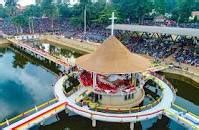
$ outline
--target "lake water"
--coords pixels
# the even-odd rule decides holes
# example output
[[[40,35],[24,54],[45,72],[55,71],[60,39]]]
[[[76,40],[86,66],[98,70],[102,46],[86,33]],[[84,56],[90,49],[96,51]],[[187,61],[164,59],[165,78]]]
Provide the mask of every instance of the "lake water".
[[[54,97],[53,93],[52,84],[55,83],[56,79],[57,76],[37,64],[32,63],[31,61],[7,48],[0,48],[0,119],[1,121],[5,119],[6,118],[14,116],[27,110],[34,107],[36,105],[40,104],[53,98]]]
[[[31,58],[25,57],[18,53],[10,49],[0,48],[0,120],[11,117],[27,110],[34,107],[34,106],[49,100],[54,97],[52,84],[56,83],[57,76],[53,73],[48,70],[52,68],[52,70],[57,69],[52,66],[47,68],[40,65],[40,62],[36,62]],[[91,124],[91,120],[78,116],[69,117],[65,114],[61,113],[59,116],[60,120],[53,123],[49,125],[36,127],[35,130],[83,130],[81,129],[88,130],[129,130],[129,123],[108,123],[97,121],[97,128],[92,128]],[[199,89],[188,84],[186,84],[179,80],[168,78],[174,85],[178,90],[176,102],[177,104],[182,106],[195,113],[195,114],[199,114],[199,99],[195,96],[199,94]],[[163,118],[159,119],[155,118],[147,121],[140,122],[135,124],[135,129],[144,130],[186,130],[186,128],[163,116]]]

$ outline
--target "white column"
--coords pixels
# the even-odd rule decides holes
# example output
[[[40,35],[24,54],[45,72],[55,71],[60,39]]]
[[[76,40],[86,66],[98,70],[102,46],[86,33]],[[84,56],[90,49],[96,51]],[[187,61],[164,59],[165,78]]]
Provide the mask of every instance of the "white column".
[[[93,72],[93,87],[95,90],[96,84],[96,73]]]
[[[92,119],[92,127],[96,127],[96,120],[94,119]]]
[[[130,122],[130,130],[134,130],[134,122]]]

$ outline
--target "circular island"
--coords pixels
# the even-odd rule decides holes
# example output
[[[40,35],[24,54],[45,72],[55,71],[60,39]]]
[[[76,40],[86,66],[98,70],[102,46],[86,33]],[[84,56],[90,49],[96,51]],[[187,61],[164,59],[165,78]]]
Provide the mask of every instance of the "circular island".
[[[64,91],[67,89],[62,86],[69,78],[68,75],[61,77],[55,85],[55,94],[57,98],[61,101],[66,101],[67,103],[66,107],[69,111],[88,118],[92,119],[92,126],[95,127],[96,125],[96,120],[111,122],[130,122],[130,128],[134,130],[134,123],[139,121],[146,120],[159,116],[163,114],[165,109],[170,108],[175,99],[175,91],[169,83],[164,78],[159,76],[155,73],[150,71],[150,61],[146,58],[136,54],[132,53],[118,40],[113,36],[111,36],[94,52],[90,54],[87,54],[76,59],[76,71],[72,72],[74,77],[78,79],[80,85],[74,86],[71,89],[70,85],[64,85],[69,87],[71,91]],[[154,93],[158,96],[155,98],[152,97],[152,101],[146,104],[144,100],[148,95],[145,90],[146,83],[149,79],[156,83],[155,91]]]

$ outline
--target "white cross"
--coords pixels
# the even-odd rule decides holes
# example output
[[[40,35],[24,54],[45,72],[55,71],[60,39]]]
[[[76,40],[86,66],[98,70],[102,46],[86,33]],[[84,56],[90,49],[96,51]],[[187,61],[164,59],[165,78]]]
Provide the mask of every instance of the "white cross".
[[[114,12],[112,12],[112,17],[108,19],[112,20],[111,31],[111,36],[115,35],[114,34],[114,20],[118,18],[114,16]]]

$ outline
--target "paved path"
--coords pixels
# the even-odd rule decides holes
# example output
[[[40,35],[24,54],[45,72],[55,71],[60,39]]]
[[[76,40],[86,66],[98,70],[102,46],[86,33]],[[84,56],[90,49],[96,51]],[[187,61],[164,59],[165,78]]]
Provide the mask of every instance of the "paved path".
[[[164,113],[166,116],[180,124],[188,128],[191,128],[195,130],[199,130],[199,117],[196,117],[188,113],[182,112],[180,112],[172,108],[168,109],[166,109]]]
[[[29,51],[33,52],[33,53],[43,57],[51,61],[52,61],[57,64],[66,66],[67,67],[71,66],[70,65],[66,60],[61,59],[57,57],[52,56],[52,55],[44,51],[34,48],[33,48],[27,44],[25,44],[21,42],[14,39],[9,39],[9,41],[10,41],[18,46],[19,46],[28,50]]]
[[[82,116],[89,118],[93,120],[97,120],[113,122],[135,122],[139,121],[146,120],[156,117],[162,114],[164,114],[172,119],[176,120],[176,121],[186,125],[188,127],[194,128],[195,129],[199,129],[198,124],[187,118],[181,114],[181,115],[175,110],[171,108],[171,105],[175,99],[175,95],[167,84],[158,78],[148,73],[144,75],[149,79],[153,79],[157,84],[163,88],[162,94],[163,94],[162,100],[155,106],[149,109],[134,113],[117,114],[109,113],[104,113],[91,110],[87,107],[80,107],[80,106],[76,104],[75,99],[81,95],[83,93],[87,91],[87,87],[80,87],[79,90],[78,90],[68,97],[65,96],[63,89],[63,82],[66,80],[67,76],[61,77],[55,85],[54,89],[55,95],[59,100],[59,102],[49,106],[44,109],[33,114],[7,127],[3,129],[5,130],[24,129],[25,129],[29,128],[33,126],[58,113],[62,111],[67,107],[69,110],[74,112]],[[194,119],[198,121],[198,118]]]
[[[45,40],[53,43],[56,44],[71,48],[82,52],[85,53],[90,53],[96,50],[96,48],[100,45],[99,43],[95,43],[91,42],[92,43],[86,42],[81,42],[78,40],[64,38],[60,36],[50,35],[45,35],[41,37],[41,40]]]
[[[117,114],[111,113],[104,113],[91,110],[87,108],[81,107],[78,105],[73,101],[72,102],[70,97],[67,98],[64,94],[62,85],[66,77],[63,77],[56,83],[55,88],[55,94],[57,98],[61,101],[65,101],[68,102],[67,108],[71,111],[72,111],[78,114],[79,115],[92,119],[104,121],[117,122],[135,122],[139,121],[146,120],[156,117],[162,114],[163,114],[164,109],[167,109],[171,107],[171,105],[175,98],[174,94],[168,85],[159,79],[150,75],[151,78],[154,78],[155,82],[157,82],[163,89],[163,93],[162,91],[163,96],[162,100],[155,106],[154,107],[140,112],[134,113]],[[80,90],[76,92],[76,98],[83,92],[84,92],[82,87]]]
[[[36,124],[38,124],[54,115],[55,115],[60,112],[64,110],[65,110],[66,102],[60,101],[56,103],[47,107],[46,108],[41,110],[42,111],[39,111],[23,119],[9,126],[4,128],[3,130],[21,130],[30,128]]]
[[[0,45],[9,44],[11,43],[6,39],[4,39],[0,38]]]

